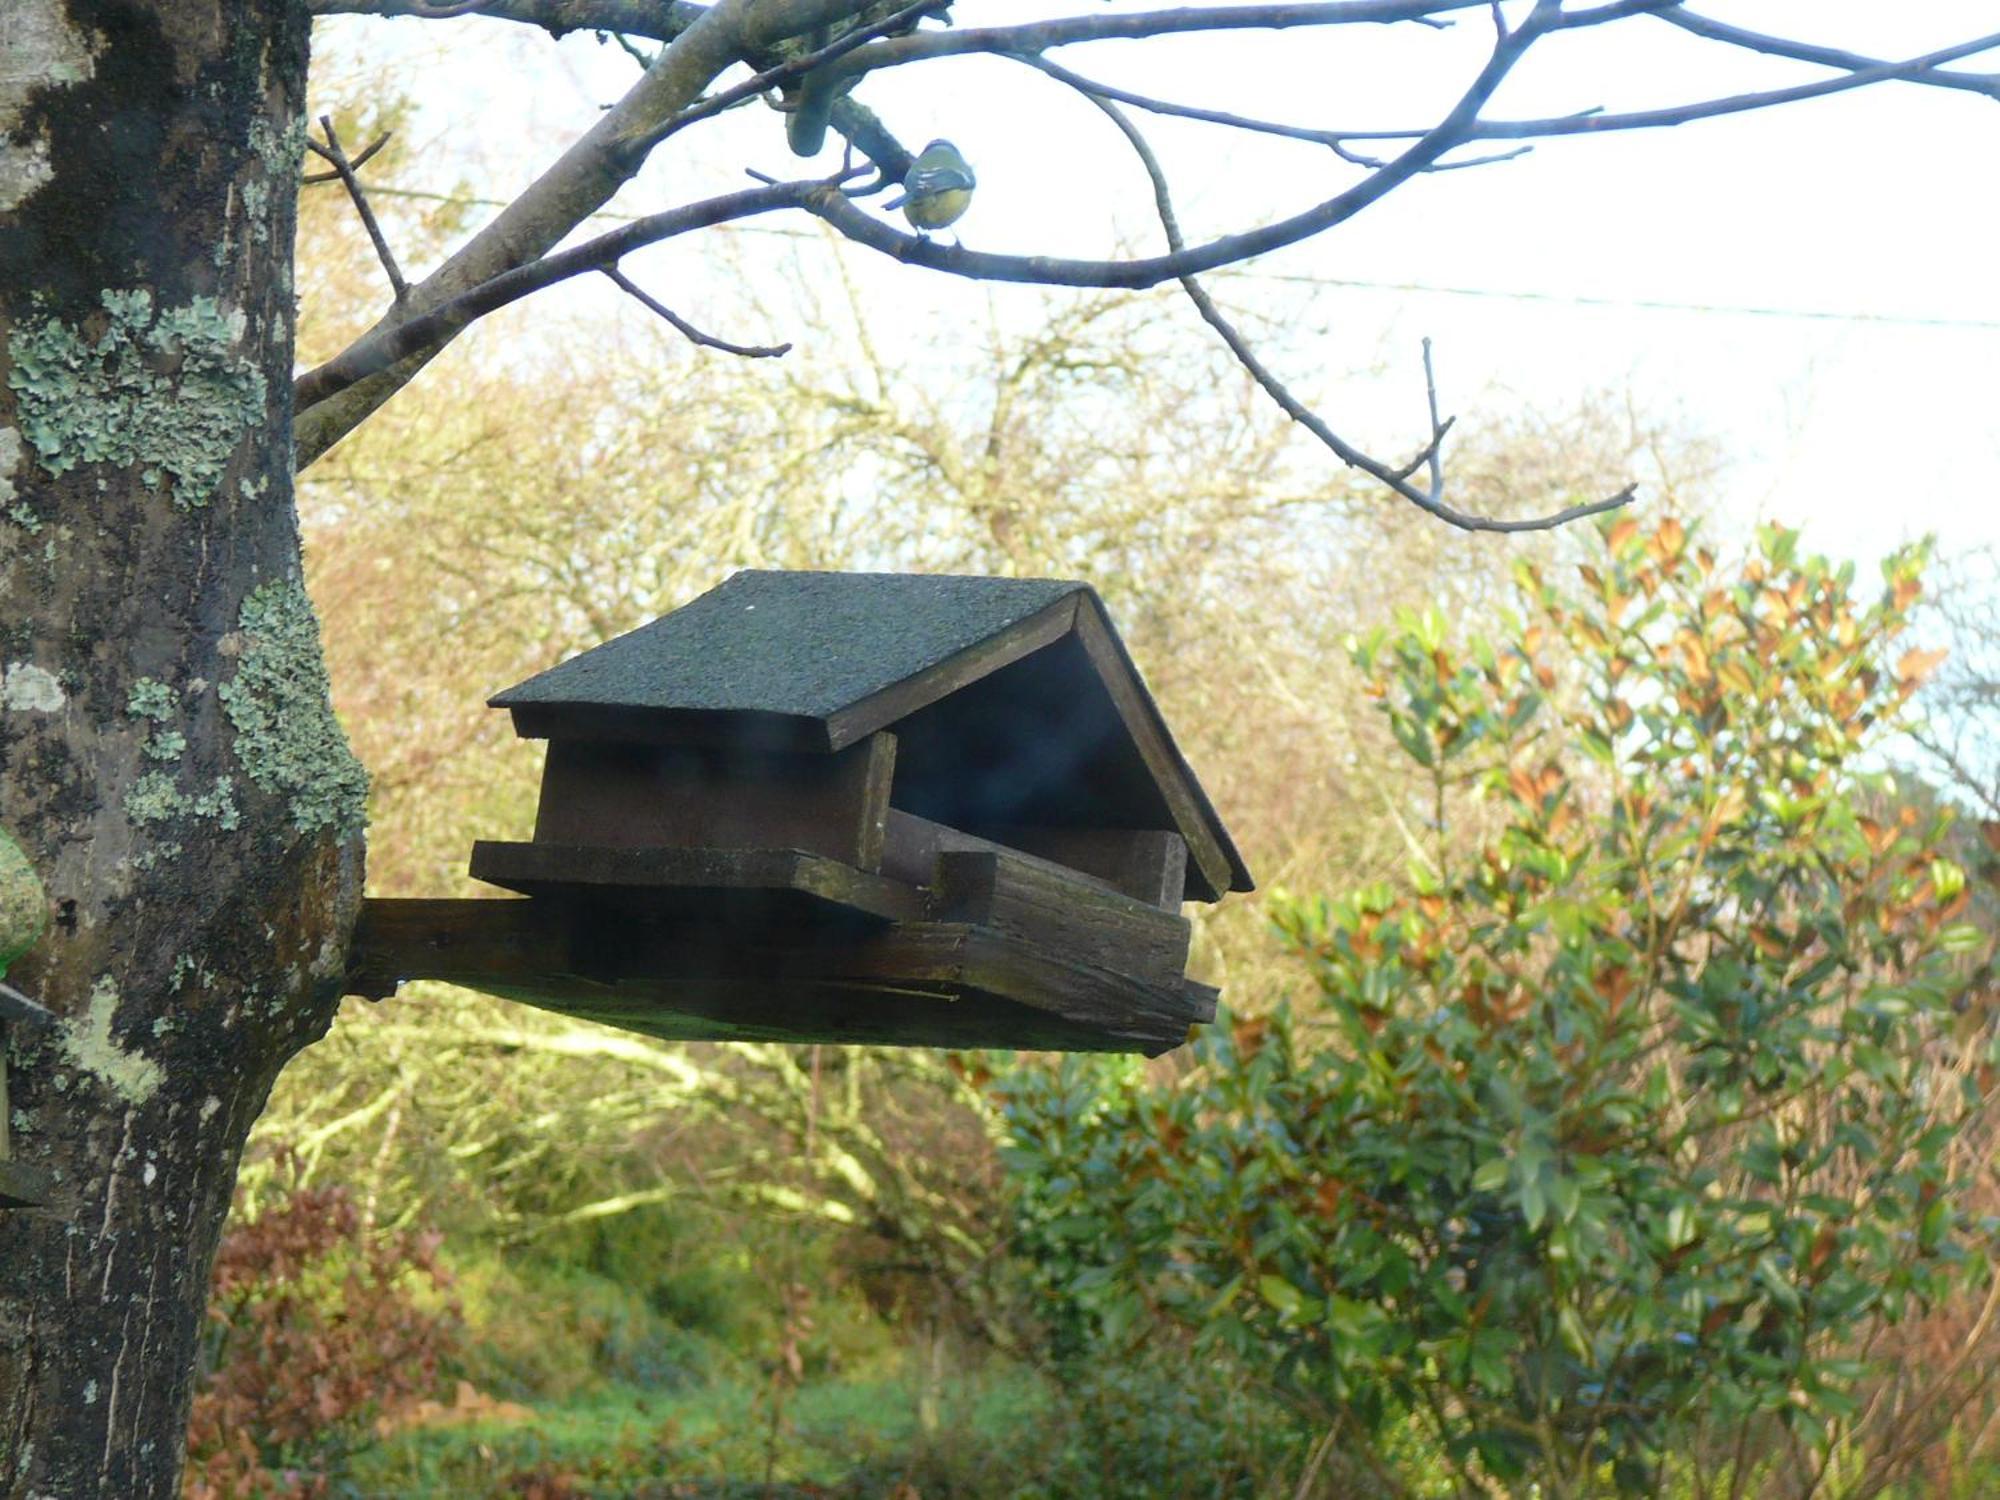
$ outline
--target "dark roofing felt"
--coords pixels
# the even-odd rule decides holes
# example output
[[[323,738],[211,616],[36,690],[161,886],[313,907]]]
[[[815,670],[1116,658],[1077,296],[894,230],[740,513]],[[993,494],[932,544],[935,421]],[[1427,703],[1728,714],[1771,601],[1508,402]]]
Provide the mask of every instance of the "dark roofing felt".
[[[748,570],[738,574],[674,612],[495,695],[492,706],[579,704],[672,710],[763,713],[823,718],[938,664],[1087,587],[1078,582],[984,577]]]

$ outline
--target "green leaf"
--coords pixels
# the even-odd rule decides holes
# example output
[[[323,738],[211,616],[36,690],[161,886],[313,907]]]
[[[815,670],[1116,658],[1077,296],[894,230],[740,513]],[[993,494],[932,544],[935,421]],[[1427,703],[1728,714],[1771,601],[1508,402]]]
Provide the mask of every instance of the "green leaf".
[[[1497,1193],[1505,1187],[1509,1179],[1511,1168],[1508,1159],[1504,1157],[1493,1157],[1482,1163],[1475,1171],[1471,1180],[1471,1187],[1475,1192],[1488,1193]]]
[[[1259,1292],[1264,1301],[1286,1317],[1295,1317],[1304,1303],[1303,1294],[1289,1281],[1281,1276],[1266,1274],[1259,1277],[1258,1284]]]

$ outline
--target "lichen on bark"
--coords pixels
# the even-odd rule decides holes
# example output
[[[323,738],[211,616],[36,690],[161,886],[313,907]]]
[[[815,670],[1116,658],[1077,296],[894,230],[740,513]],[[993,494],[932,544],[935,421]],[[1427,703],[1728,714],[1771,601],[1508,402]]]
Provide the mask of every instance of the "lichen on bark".
[[[244,600],[239,620],[245,641],[235,676],[218,690],[236,734],[234,753],[252,782],[262,790],[286,799],[295,828],[307,834],[329,829],[345,837],[364,827],[368,779],[333,714],[316,618],[302,584],[290,579],[262,585]]]
[[[159,1088],[164,1075],[158,1062],[120,1044],[112,1032],[121,997],[117,986],[110,978],[101,978],[92,986],[85,1015],[62,1022],[61,1050],[75,1066],[94,1077],[128,1105],[145,1104]]]
[[[150,489],[167,488],[175,504],[186,510],[206,505],[218,490],[241,439],[265,416],[266,382],[256,362],[239,351],[245,324],[241,312],[226,313],[215,299],[197,295],[183,305],[157,308],[149,291],[104,291],[104,327],[96,335],[58,318],[24,320],[11,334],[9,386],[18,394],[16,421],[45,473],[56,478],[87,462],[137,470]]]

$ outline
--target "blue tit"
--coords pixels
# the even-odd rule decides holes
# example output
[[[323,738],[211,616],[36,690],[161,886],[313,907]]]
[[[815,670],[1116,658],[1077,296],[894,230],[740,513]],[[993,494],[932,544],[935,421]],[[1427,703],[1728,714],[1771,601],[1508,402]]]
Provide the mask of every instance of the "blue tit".
[[[892,208],[901,207],[911,225],[921,233],[948,227],[967,211],[976,182],[975,174],[956,147],[949,140],[939,139],[931,141],[915,160],[904,180],[904,195],[885,206]]]

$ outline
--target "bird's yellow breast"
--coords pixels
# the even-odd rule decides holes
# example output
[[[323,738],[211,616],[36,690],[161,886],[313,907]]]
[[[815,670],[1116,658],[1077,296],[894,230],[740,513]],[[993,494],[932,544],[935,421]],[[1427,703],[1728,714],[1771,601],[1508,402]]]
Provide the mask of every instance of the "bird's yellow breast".
[[[914,227],[925,230],[933,230],[948,226],[960,218],[968,209],[972,194],[971,189],[953,188],[929,194],[910,197],[904,205],[904,213]]]

